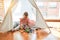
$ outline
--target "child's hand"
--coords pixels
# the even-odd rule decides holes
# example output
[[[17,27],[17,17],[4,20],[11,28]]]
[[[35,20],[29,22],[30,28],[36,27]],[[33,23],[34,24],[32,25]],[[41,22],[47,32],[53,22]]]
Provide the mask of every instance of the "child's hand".
[[[20,29],[23,29],[22,25],[21,27],[20,25]]]

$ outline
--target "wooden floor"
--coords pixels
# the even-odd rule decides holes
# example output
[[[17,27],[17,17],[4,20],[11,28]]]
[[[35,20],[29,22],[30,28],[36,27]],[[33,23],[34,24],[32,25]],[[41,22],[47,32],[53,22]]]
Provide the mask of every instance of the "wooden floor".
[[[0,40],[13,40],[13,35],[14,33],[16,33],[15,31],[13,34],[12,32],[4,33],[4,34],[0,33]],[[41,30],[36,31],[36,34],[37,34],[37,39],[36,40],[38,40],[43,38],[49,34],[43,31],[43,32]],[[21,30],[19,31],[21,33],[21,35],[23,37],[23,40],[31,40],[29,39],[29,34],[25,32],[22,31]],[[40,32],[39,31],[40,31]],[[18,33],[18,32],[17,33]]]
[[[4,34],[0,33],[0,40],[49,40],[49,39],[46,39],[50,34],[47,33],[48,33],[42,30],[37,30],[37,31],[33,32],[33,36],[32,35],[30,35],[31,38],[29,38],[29,34],[25,32],[23,32],[24,30],[23,30],[22,31],[20,30],[20,31],[16,31],[16,32],[8,32],[8,33],[4,33]],[[34,37],[36,38],[34,39]],[[50,40],[52,40],[52,38]],[[16,37],[14,38],[14,37]],[[34,35],[35,34],[35,35]],[[32,39],[31,38],[32,38]]]
[[[0,33],[0,40],[13,40],[13,33],[11,32],[7,32],[9,33]]]

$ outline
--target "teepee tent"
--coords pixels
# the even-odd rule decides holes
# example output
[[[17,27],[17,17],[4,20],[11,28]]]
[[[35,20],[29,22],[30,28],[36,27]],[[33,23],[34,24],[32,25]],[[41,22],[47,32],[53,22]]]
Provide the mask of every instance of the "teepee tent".
[[[20,1],[20,4],[17,5],[16,7],[21,6],[15,10],[15,13],[13,12],[13,20],[17,20],[18,21],[18,20],[20,21],[19,19],[20,19],[21,16],[23,15],[23,14],[26,11],[28,12],[29,15],[28,17],[33,20],[36,21],[36,25],[34,26],[35,28],[47,28],[47,30],[50,30],[50,29],[48,29],[48,27],[47,24],[45,22],[41,14],[41,12],[40,11],[39,8],[37,6],[34,0],[19,0]],[[19,9],[17,10],[17,9]],[[20,8],[21,7],[21,8]],[[18,19],[18,20],[17,20]]]
[[[6,13],[5,17],[0,27],[0,32],[6,32],[12,29],[13,28],[12,21],[12,11],[11,11],[13,6],[15,5],[17,1],[15,0],[14,1],[12,0],[12,1],[9,7],[7,12]]]
[[[34,17],[36,17],[36,26],[35,26],[36,28],[47,28],[48,27],[45,22],[41,14],[41,12],[39,11],[39,8],[37,6],[34,0],[26,0],[24,1],[24,0],[22,0],[22,1],[20,0],[22,2],[22,8],[20,14],[23,13],[24,11],[28,11],[29,14],[32,19],[35,19]],[[12,14],[11,14],[11,10],[12,8],[16,4],[17,1],[16,0],[12,0],[11,4],[8,9],[7,13],[6,13],[6,17],[4,18],[4,20],[1,26],[2,26],[0,30],[3,32],[3,31],[8,31],[11,30],[14,27],[12,26]],[[33,8],[31,9],[31,8]],[[37,11],[35,12],[35,11]],[[31,15],[31,14],[33,14]],[[35,15],[36,14],[36,16]],[[7,25],[7,24],[9,24]],[[9,26],[7,27],[7,26]],[[23,2],[24,2],[24,3]],[[32,17],[31,16],[32,16]]]

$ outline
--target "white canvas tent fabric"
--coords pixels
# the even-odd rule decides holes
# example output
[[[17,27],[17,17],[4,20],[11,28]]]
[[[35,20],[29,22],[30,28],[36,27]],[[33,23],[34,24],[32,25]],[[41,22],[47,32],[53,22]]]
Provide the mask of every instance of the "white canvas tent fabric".
[[[6,13],[5,17],[0,27],[0,32],[3,32],[1,33],[6,32],[12,29],[13,28],[12,19],[12,14],[11,10],[13,6],[14,6],[17,1],[15,0],[14,1],[12,0],[12,1],[9,7],[7,12]]]
[[[6,32],[12,29],[13,28],[12,24],[12,20],[11,11],[8,13],[7,13],[4,19],[5,19],[2,24],[0,30],[0,32]]]
[[[13,12],[12,16],[13,14],[13,21],[21,21],[18,19],[22,18],[24,12],[27,11],[29,15],[29,18],[32,20],[36,21],[36,15],[34,9],[34,7],[27,1],[29,0],[19,0],[19,1],[16,6],[14,11],[14,7],[13,9],[12,13]]]

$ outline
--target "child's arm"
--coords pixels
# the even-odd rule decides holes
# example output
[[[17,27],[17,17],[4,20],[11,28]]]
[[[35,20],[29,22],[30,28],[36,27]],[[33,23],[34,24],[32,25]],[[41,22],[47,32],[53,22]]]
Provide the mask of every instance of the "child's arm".
[[[22,25],[22,18],[20,18],[20,28],[22,29],[23,28]]]
[[[31,27],[35,25],[35,21],[31,20],[29,20],[28,25]]]

